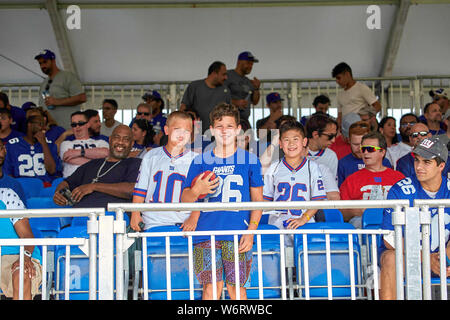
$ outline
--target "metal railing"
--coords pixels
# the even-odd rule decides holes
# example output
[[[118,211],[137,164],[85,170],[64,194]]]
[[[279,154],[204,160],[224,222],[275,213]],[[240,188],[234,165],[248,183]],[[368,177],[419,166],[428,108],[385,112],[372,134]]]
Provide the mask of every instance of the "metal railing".
[[[211,237],[212,251],[212,275],[217,269],[215,258],[215,238],[221,235],[233,235],[235,254],[237,256],[238,236],[245,234],[255,234],[257,273],[258,284],[252,288],[257,291],[256,299],[265,299],[265,290],[272,289],[279,290],[279,299],[316,299],[310,292],[321,288],[327,290],[321,299],[369,299],[361,291],[373,291],[374,299],[379,299],[379,282],[377,237],[389,234],[389,230],[347,229],[317,229],[234,231],[150,232],[126,233],[124,214],[131,211],[192,211],[239,210],[328,209],[371,208],[393,208],[393,224],[395,231],[395,243],[397,248],[402,247],[404,231],[405,237],[405,257],[401,250],[396,250],[397,299],[405,299],[403,293],[406,289],[406,299],[431,299],[430,258],[430,227],[432,223],[430,208],[438,208],[438,215],[441,299],[447,300],[447,285],[445,261],[445,242],[449,235],[445,233],[445,207],[450,207],[450,200],[416,200],[411,208],[408,200],[389,200],[264,202],[222,203],[166,203],[148,204],[126,203],[112,203],[108,205],[108,211],[115,211],[115,217],[106,215],[104,209],[50,209],[8,210],[0,211],[0,218],[23,217],[62,217],[89,216],[87,226],[88,239],[75,238],[35,239],[0,239],[0,248],[6,246],[19,246],[21,263],[20,268],[20,297],[23,297],[23,247],[27,245],[42,246],[42,264],[43,268],[42,299],[47,299],[51,290],[47,281],[47,246],[66,246],[66,253],[64,299],[70,299],[70,246],[81,246],[89,259],[89,299],[102,299],[124,299],[128,279],[124,279],[124,255],[135,240],[142,239],[143,286],[142,291],[144,299],[148,299],[152,289],[148,287],[147,269],[147,239],[164,238],[161,257],[165,260],[165,294],[169,300],[178,289],[172,286],[173,257],[179,253],[172,253],[171,241],[172,237],[185,237],[187,241],[187,249],[184,253],[188,265],[185,271],[189,280],[187,290],[190,300],[195,298],[193,259],[193,244],[195,236],[206,235]],[[324,284],[310,284],[310,270],[308,266],[315,252],[308,240],[313,235],[323,236],[321,253],[325,258],[326,280]],[[270,236],[275,237],[276,248],[270,254],[277,256],[278,269],[280,280],[275,285],[264,286],[263,257],[268,253],[262,249],[262,240]],[[333,283],[333,271],[335,266],[332,262],[336,253],[346,256],[344,264],[350,269],[348,283],[341,285]],[[285,236],[300,237],[303,245],[301,255],[301,266],[297,272],[296,282],[292,281],[290,271],[300,260],[300,254],[295,256],[291,248],[287,246]],[[332,245],[334,236],[342,236],[347,239],[344,249],[335,250]],[[373,287],[367,285],[369,278],[365,272],[372,265]],[[343,296],[333,293],[338,288],[347,288],[349,293]],[[213,298],[219,297],[216,287],[216,280],[213,276]],[[235,273],[239,274],[238,260],[235,256]],[[363,246],[370,252],[368,256],[363,250],[353,253]],[[360,238],[367,235],[370,239],[364,243]],[[164,274],[157,274],[163,279]],[[239,289],[236,297],[240,298]],[[407,277],[404,277],[403,266]],[[58,294],[56,289],[51,293]],[[420,259],[421,245],[423,249]],[[299,292],[296,297],[294,291]]]
[[[135,115],[137,105],[142,101],[142,95],[149,90],[158,90],[165,101],[166,112],[174,111],[179,107],[185,90],[190,81],[150,82],[107,82],[103,83],[91,82],[83,83],[87,97],[87,102],[82,106],[86,108],[101,109],[101,104],[104,98],[112,98],[117,100],[119,105],[119,111],[116,115],[116,120],[128,124]],[[379,98],[382,107],[381,116],[392,115],[399,119],[402,113],[411,112],[421,114],[424,104],[432,99],[428,93],[430,89],[439,88],[450,90],[450,75],[436,76],[419,75],[412,77],[368,77],[355,79],[368,85]],[[293,115],[299,119],[303,116],[311,114],[314,110],[311,103],[318,94],[326,94],[331,99],[330,115],[337,116],[336,96],[342,89],[338,86],[333,78],[309,78],[307,79],[265,79],[261,81],[261,98],[258,104],[251,107],[250,122],[254,128],[257,120],[268,115],[269,111],[266,107],[265,96],[272,91],[278,91],[284,99],[284,114]],[[1,83],[0,90],[6,92],[10,98],[11,104],[19,106],[28,100],[38,103],[39,83],[27,83],[21,84]]]

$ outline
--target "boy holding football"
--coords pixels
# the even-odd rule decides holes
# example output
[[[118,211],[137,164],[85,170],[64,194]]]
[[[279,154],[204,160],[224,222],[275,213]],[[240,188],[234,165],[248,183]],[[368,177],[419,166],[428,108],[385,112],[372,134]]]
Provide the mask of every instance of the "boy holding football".
[[[235,202],[263,201],[263,180],[261,166],[257,156],[237,147],[237,136],[241,129],[238,109],[233,105],[223,103],[216,106],[210,114],[210,129],[215,138],[215,144],[214,148],[196,157],[193,161],[188,173],[182,197],[183,202],[207,201],[224,203]],[[256,230],[262,214],[262,210],[222,210],[203,212],[192,212],[190,219],[198,219],[196,226],[196,231],[226,230]],[[215,246],[216,254],[216,277],[217,291],[220,295],[225,279],[227,289],[231,299],[236,299],[236,282],[233,236],[216,236]],[[194,263],[196,276],[203,287],[203,299],[213,299],[211,255],[212,246],[210,236],[195,236],[194,241]],[[252,260],[253,234],[239,235],[239,273],[240,299],[246,299],[246,288],[250,282],[249,278]],[[207,194],[206,199],[199,199],[203,194]],[[197,176],[196,183],[191,184]]]

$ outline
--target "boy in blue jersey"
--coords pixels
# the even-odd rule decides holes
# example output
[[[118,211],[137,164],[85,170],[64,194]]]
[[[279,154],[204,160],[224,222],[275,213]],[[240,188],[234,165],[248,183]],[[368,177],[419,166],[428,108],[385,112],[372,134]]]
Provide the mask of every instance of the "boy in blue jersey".
[[[8,142],[6,146],[8,152],[3,170],[5,174],[9,175],[16,178],[21,177],[40,178],[44,184],[50,185],[54,178],[56,173],[61,172],[62,168],[61,161],[57,154],[57,146],[52,142],[47,140],[43,129],[44,125],[44,118],[41,116],[31,116],[26,121],[26,125],[27,131],[25,136],[11,139]]]
[[[208,194],[207,201],[224,203],[237,202],[263,201],[263,180],[260,163],[257,156],[237,147],[237,136],[241,129],[239,111],[234,105],[223,103],[216,106],[210,114],[210,129],[215,138],[215,147],[194,159],[189,170],[181,200],[187,202],[203,201],[198,198],[203,194]],[[262,214],[262,210],[253,210],[229,211],[192,212],[191,219],[198,218],[196,231],[225,230],[256,230]],[[216,251],[217,291],[220,296],[223,286],[223,273],[224,271],[227,289],[231,299],[236,299],[236,290],[233,236],[216,236],[215,247]],[[199,236],[194,238],[194,263],[196,276],[203,287],[203,299],[213,299],[211,252],[212,245],[209,236]],[[246,299],[246,287],[248,287],[252,260],[253,234],[239,236],[239,275],[240,295],[241,299]],[[212,171],[204,180],[205,171]],[[209,180],[214,172],[216,179]],[[191,184],[198,175],[195,185]]]
[[[448,156],[448,151],[446,146],[435,137],[425,139],[413,149],[415,175],[408,177],[398,182],[392,186],[388,194],[387,199],[408,199],[412,207],[414,199],[446,199],[450,198],[450,180],[442,175]],[[381,254],[380,263],[381,267],[380,280],[380,298],[384,300],[396,299],[395,249],[394,236],[392,231],[391,234],[384,236],[384,240],[381,244]],[[431,239],[430,245],[431,255],[431,271],[435,274],[439,274],[439,237],[436,233],[438,224],[437,208],[430,208],[431,216],[431,231],[430,235]],[[445,208],[445,237],[447,261],[449,261],[450,253],[449,237],[450,231],[450,208]],[[383,216],[382,229],[394,230],[392,223],[392,208],[384,209]],[[447,267],[447,277],[450,277],[450,267]]]
[[[19,281],[20,277],[19,258],[19,247],[15,246],[4,246],[1,251],[1,271],[0,288],[6,296],[15,299],[19,299]],[[7,151],[2,141],[0,141],[0,205],[8,210],[15,210],[26,209],[24,203],[25,199],[22,187],[16,180],[3,173],[2,167],[5,162]],[[41,256],[39,248],[30,245],[24,246],[24,269],[23,298],[30,301],[38,292],[42,277],[41,266]],[[0,239],[17,238],[34,238],[29,222],[28,218],[0,218]]]

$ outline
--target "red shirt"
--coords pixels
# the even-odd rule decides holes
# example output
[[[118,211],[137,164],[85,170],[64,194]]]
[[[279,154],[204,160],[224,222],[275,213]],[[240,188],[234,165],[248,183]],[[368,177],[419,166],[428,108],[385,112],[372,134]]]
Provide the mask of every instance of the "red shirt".
[[[343,139],[342,135],[338,135],[340,136],[337,136],[334,143],[329,146],[329,148],[335,152],[339,160],[347,155],[351,153],[351,149],[350,144],[345,142]]]
[[[390,188],[397,182],[405,177],[401,172],[388,168],[380,172],[373,172],[365,168],[351,174],[345,179],[340,188],[340,195],[342,200],[373,200],[386,199]]]

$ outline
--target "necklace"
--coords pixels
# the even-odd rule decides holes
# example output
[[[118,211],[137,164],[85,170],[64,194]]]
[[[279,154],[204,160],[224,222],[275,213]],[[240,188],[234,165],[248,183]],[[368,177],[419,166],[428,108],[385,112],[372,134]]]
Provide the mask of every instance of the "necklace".
[[[123,160],[120,160],[113,165],[107,170],[102,174],[100,174],[101,170],[102,170],[106,163],[106,157],[104,161],[97,172],[97,177],[93,178],[91,183],[97,183],[100,178],[104,176],[116,166]]]

